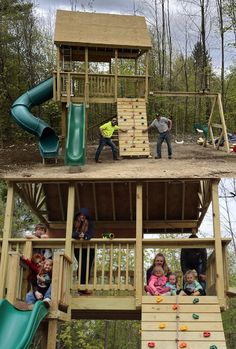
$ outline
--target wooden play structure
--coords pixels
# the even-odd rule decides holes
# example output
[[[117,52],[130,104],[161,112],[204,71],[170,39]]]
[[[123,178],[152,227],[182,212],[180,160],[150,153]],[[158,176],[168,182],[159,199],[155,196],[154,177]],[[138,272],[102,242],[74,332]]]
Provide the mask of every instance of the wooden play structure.
[[[83,177],[78,180],[66,180],[62,177],[56,181],[44,180],[31,180],[23,178],[8,180],[8,191],[3,238],[1,239],[0,298],[7,298],[13,305],[17,299],[24,299],[26,288],[26,273],[19,262],[19,256],[23,253],[30,258],[33,248],[49,247],[55,250],[52,289],[52,303],[44,331],[49,334],[44,348],[55,348],[55,344],[58,321],[73,319],[142,319],[142,348],[148,348],[148,342],[156,342],[156,347],[176,347],[175,339],[177,334],[180,341],[188,343],[189,349],[199,346],[204,349],[216,344],[218,349],[225,348],[220,311],[226,309],[227,305],[226,295],[228,290],[227,255],[227,246],[231,239],[221,238],[218,193],[218,179],[202,180],[172,180],[144,179],[137,182],[128,178],[121,178],[93,180]],[[165,297],[158,303],[155,297],[146,296],[143,288],[145,271],[144,254],[151,249],[157,249],[163,251],[167,248],[178,250],[184,247],[199,248],[204,247],[208,249],[207,284],[207,297],[199,297],[199,304],[193,304],[193,297],[179,297],[178,301],[173,297]],[[14,213],[14,199],[19,196],[37,216],[39,220],[47,224],[51,239],[38,239],[12,238],[12,221]],[[95,237],[88,241],[75,240],[71,238],[74,211],[83,206],[89,209],[94,220],[95,230]],[[92,248],[96,252],[90,279],[87,265],[85,284],[81,284],[72,269],[74,247],[88,249],[88,258]],[[197,230],[211,202],[212,204],[213,237],[188,240],[188,235]],[[150,238],[153,233],[174,233],[176,238]],[[93,293],[88,297],[78,297],[78,290],[88,289]],[[101,238],[104,232],[113,233],[115,237],[111,239]],[[178,302],[179,322],[172,306]],[[203,331],[211,331],[210,337],[203,337]],[[181,326],[187,326],[188,331],[181,331]],[[192,316],[195,312],[200,317],[196,320]],[[185,238],[177,237],[181,233],[187,234]],[[161,323],[165,323],[165,328],[160,328]],[[79,266],[79,277],[82,270]]]
[[[218,193],[218,179],[160,179],[145,172],[138,179],[119,173],[112,176],[101,174],[98,179],[93,173],[80,173],[69,176],[65,174],[62,168],[56,179],[51,177],[49,172],[46,178],[39,173],[35,176],[6,176],[8,188],[3,236],[0,240],[1,253],[0,276],[0,299],[5,298],[13,304],[18,300],[23,300],[26,292],[26,271],[19,262],[21,253],[31,258],[33,249],[51,247],[54,251],[54,259],[52,289],[52,305],[43,327],[46,339],[41,348],[55,349],[58,322],[73,319],[139,319],[142,323],[142,349],[152,347],[173,349],[185,342],[188,348],[221,349],[226,348],[220,312],[227,308],[227,293],[229,289],[227,273],[227,249],[230,239],[221,237]],[[116,106],[120,126],[129,128],[128,134],[119,140],[120,154],[124,156],[150,156],[147,134],[142,134],[141,130],[147,126],[146,105],[148,101],[148,55],[151,45],[144,17],[58,11],[54,39],[57,49],[57,66],[53,76],[53,99],[62,105],[62,140],[65,144],[67,132],[67,108],[71,103],[84,104],[88,108],[91,103],[109,103]],[[199,304],[193,304],[193,297],[167,297],[158,302],[155,297],[146,297],[144,290],[144,277],[145,273],[144,256],[149,250],[179,249],[184,248],[207,248],[209,256],[207,270],[207,297],[200,297]],[[47,225],[50,239],[37,239],[13,238],[14,199],[20,197],[42,223]],[[94,221],[95,237],[87,241],[75,240],[71,237],[74,213],[81,207],[87,207]],[[74,248],[87,250],[87,261],[93,248],[95,256],[90,277],[87,263],[85,284],[80,284],[81,266],[79,262],[78,279],[73,268]],[[188,240],[188,235],[197,231],[210,204],[212,204],[213,237]],[[152,234],[173,233],[171,238],[153,238]],[[88,290],[92,292],[89,297],[78,297],[78,290]],[[128,60],[134,71],[125,72],[124,60]],[[114,239],[102,239],[103,234],[108,232],[114,234]],[[178,302],[178,318],[172,306]],[[222,118],[222,131],[225,138],[226,128]],[[193,312],[199,315],[198,320],[192,317]],[[209,336],[203,336],[206,331],[211,332]],[[189,328],[182,331],[182,326]]]

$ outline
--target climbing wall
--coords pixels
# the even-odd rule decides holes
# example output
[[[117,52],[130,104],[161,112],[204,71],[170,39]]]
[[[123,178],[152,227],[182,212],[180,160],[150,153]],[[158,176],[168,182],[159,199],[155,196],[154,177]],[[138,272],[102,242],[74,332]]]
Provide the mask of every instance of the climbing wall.
[[[117,99],[117,111],[118,123],[119,127],[125,129],[129,129],[127,133],[119,132],[119,152],[120,156],[127,157],[146,157],[150,156],[150,150],[149,146],[148,133],[142,133],[143,129],[147,128],[147,123],[146,106],[145,99],[123,98],[121,99]]]
[[[177,297],[173,296],[143,296],[142,305],[142,349],[150,348],[163,349],[176,349],[180,348],[195,349],[226,349],[226,345],[222,323],[220,308],[218,302],[217,297],[211,296],[194,297],[190,296],[181,296]]]

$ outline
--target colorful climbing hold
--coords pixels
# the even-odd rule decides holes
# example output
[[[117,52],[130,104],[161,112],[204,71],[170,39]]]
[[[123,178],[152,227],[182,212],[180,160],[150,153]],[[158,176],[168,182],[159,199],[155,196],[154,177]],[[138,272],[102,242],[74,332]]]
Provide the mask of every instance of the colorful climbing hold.
[[[148,342],[148,347],[150,348],[154,348],[155,346],[155,342]]]
[[[204,331],[203,334],[204,337],[210,337],[211,333],[208,331]]]
[[[177,310],[178,309],[178,305],[177,304],[173,304],[172,307],[173,310]]]
[[[192,316],[193,319],[199,319],[199,315],[195,313],[193,313]]]
[[[199,298],[194,298],[193,300],[193,304],[197,304],[199,302]]]
[[[217,349],[217,346],[216,345],[212,345],[211,344],[210,349]]]
[[[184,325],[180,327],[180,330],[183,331],[187,331],[188,329],[188,327]]]
[[[163,298],[161,296],[157,296],[156,298],[156,302],[159,303],[163,301]]]
[[[159,327],[160,329],[164,329],[166,326],[166,324],[162,323],[160,323]]]
[[[179,348],[187,348],[187,343],[183,342],[181,344],[180,342]]]

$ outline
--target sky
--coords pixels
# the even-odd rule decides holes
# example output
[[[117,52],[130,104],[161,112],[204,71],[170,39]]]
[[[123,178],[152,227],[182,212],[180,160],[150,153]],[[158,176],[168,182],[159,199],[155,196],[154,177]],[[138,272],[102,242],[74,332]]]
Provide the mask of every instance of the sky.
[[[153,10],[149,11],[148,8],[147,3],[154,3],[150,0],[96,0],[35,0],[35,2],[39,15],[47,17],[49,12],[52,19],[57,9],[71,10],[71,3],[76,4],[76,10],[81,11],[85,10],[98,12],[131,15],[135,13],[138,15],[143,15],[147,18],[147,22],[152,19]],[[183,53],[186,39],[186,31],[188,32],[189,48],[190,53],[198,39],[197,30],[198,23],[200,19],[200,8],[192,5],[184,6],[181,5],[181,0],[170,0],[170,6],[173,43],[175,43],[175,48],[178,52],[182,51]],[[214,7],[209,10],[209,15],[208,19],[209,23],[208,41],[210,44],[208,48],[209,53],[212,58],[214,69],[216,73],[220,73],[221,60],[220,57],[220,41],[217,31],[213,29],[216,22],[215,4]],[[229,35],[226,37],[225,62],[226,70],[235,62],[236,64],[236,50],[228,43],[233,40]],[[210,1],[211,4],[215,3]]]

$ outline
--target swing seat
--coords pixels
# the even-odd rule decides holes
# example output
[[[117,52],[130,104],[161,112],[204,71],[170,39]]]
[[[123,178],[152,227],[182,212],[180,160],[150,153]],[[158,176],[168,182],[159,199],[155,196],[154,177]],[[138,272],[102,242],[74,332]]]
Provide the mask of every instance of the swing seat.
[[[184,144],[184,140],[180,140],[182,141],[175,140],[175,143],[178,144]]]

